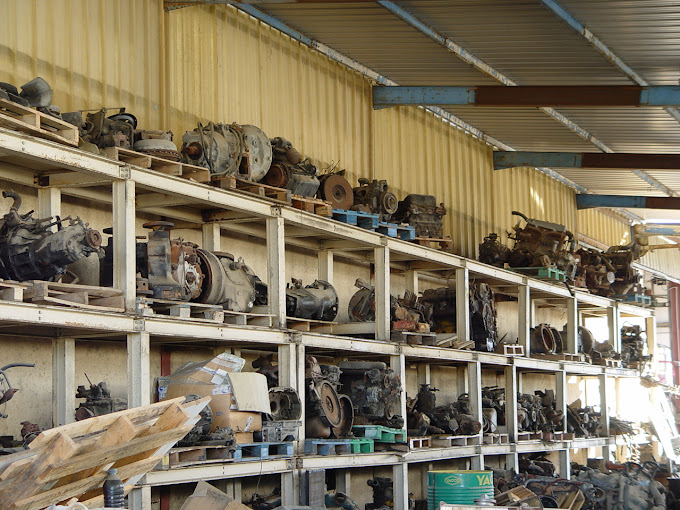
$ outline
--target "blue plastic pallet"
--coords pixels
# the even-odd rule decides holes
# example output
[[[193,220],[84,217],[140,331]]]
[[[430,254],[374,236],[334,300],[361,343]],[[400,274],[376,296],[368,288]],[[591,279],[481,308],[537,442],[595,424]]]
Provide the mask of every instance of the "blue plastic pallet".
[[[353,225],[372,230],[378,228],[379,224],[379,215],[375,214],[358,211],[343,210],[333,209],[333,219],[348,224]]]
[[[260,443],[256,443],[236,444],[236,450],[233,454],[233,459],[237,461],[245,460],[266,459],[278,457],[292,457],[294,453],[294,444],[291,442],[264,442]]]
[[[325,456],[347,454],[352,453],[353,449],[350,439],[345,440],[341,439],[305,439],[305,455],[320,455]]]
[[[394,224],[392,223],[380,222],[376,232],[378,232],[391,237],[397,238],[408,241],[415,240],[416,237],[415,228],[410,226]]]

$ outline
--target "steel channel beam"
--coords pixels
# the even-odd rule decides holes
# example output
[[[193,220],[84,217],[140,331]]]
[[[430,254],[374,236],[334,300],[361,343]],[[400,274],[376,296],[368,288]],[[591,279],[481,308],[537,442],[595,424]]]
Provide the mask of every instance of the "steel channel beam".
[[[605,169],[631,169],[680,170],[680,154],[655,154],[633,153],[587,153],[563,152],[494,151],[493,157],[495,170],[519,167],[537,167],[548,166],[556,168],[582,168]]]
[[[600,207],[646,208],[651,209],[660,209],[673,210],[680,209],[680,197],[653,197],[641,196],[607,195],[577,194],[576,199],[577,209],[584,209]],[[676,232],[670,235],[677,235],[677,229]]]
[[[427,106],[436,105],[467,105],[493,107],[616,107],[639,106],[674,106],[680,104],[680,86],[632,86],[450,86],[373,86],[373,105],[375,109],[386,106],[413,105]]]

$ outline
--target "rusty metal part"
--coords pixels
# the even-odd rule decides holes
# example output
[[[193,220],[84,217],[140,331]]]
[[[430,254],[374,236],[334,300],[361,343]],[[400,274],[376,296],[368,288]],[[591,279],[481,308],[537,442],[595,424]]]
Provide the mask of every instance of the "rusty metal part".
[[[398,223],[406,223],[415,228],[417,237],[426,237],[443,238],[443,218],[446,214],[446,209],[443,203],[438,205],[434,196],[430,195],[426,195],[410,194],[399,202],[397,211],[392,215],[392,221]]]
[[[38,424],[32,423],[29,421],[24,421],[20,423],[22,426],[20,433],[22,440],[23,447],[27,447],[34,439],[38,437],[43,430]]]
[[[376,180],[370,181],[364,178],[360,178],[358,187],[353,188],[354,196],[354,205],[351,209],[380,215],[380,221],[389,221],[393,214],[397,212],[399,202],[396,196],[390,191],[386,180]]]
[[[554,335],[555,331],[549,324],[542,323],[533,328],[532,327],[530,343],[531,341],[531,352],[538,354],[553,354],[557,352],[558,342]]]
[[[172,277],[182,285],[182,296],[189,300],[193,300],[197,298],[201,295],[204,276],[200,266],[197,251],[198,246],[196,244],[185,242],[181,239],[170,240]]]
[[[176,145],[172,141],[173,137],[173,133],[159,130],[142,130],[136,132],[135,137],[134,150],[146,154],[168,160],[174,162],[180,161],[181,157],[181,153],[177,149]]]
[[[645,363],[651,362],[652,358],[652,354],[647,354],[647,342],[646,335],[639,325],[625,325],[621,327],[621,356],[622,366],[625,368],[629,367],[632,363],[636,363],[641,370]]]
[[[144,228],[153,229],[148,235],[148,241],[144,243],[137,243],[145,246],[146,264],[146,275],[143,270],[141,274],[148,277],[149,286],[154,298],[173,300],[188,300],[190,296],[183,293],[183,284],[177,280],[173,274],[172,259],[172,250],[170,238],[170,233],[174,223],[165,221],[156,221],[143,224]]]
[[[334,209],[349,210],[354,203],[354,196],[352,188],[350,184],[344,176],[344,171],[328,174],[326,174],[320,177],[320,186],[318,192],[319,197],[324,200],[329,201]]]
[[[478,259],[480,262],[502,268],[508,262],[510,254],[510,249],[506,246],[498,241],[498,234],[494,233],[490,233],[479,246],[479,254]]]
[[[89,390],[82,385],[77,388],[76,398],[83,398],[87,400],[83,403],[81,403],[75,412],[75,416],[78,421],[127,409],[127,400],[120,398],[112,398],[106,382],[103,381],[96,385],[91,384]]]
[[[288,387],[277,387],[269,388],[269,396],[271,408],[271,416],[274,421],[289,420],[297,420],[301,418],[302,412],[302,407],[300,399],[296,390]],[[342,406],[342,402],[339,404]]]
[[[200,124],[192,131],[185,133],[182,139],[183,143],[181,150],[185,162],[204,167],[209,169],[211,174],[215,176],[226,176],[231,175],[254,181],[259,181],[265,176],[272,163],[272,151],[270,141],[264,132],[256,126],[234,124],[215,124],[211,122],[206,126]]]
[[[269,354],[267,355],[262,355],[251,362],[251,365],[255,368],[257,373],[264,375],[267,379],[268,386],[270,389],[279,385],[279,367],[273,363],[273,354]]]
[[[112,108],[119,112],[113,115],[108,115],[110,109],[104,108],[93,112],[87,113],[84,119],[82,115],[84,111],[71,112],[62,114],[64,120],[78,127],[81,141],[94,145],[100,149],[111,147],[120,147],[126,149],[132,149],[135,137],[135,132],[137,125],[137,120],[135,116],[125,112],[125,108]]]
[[[262,181],[271,186],[288,189],[294,194],[309,197],[315,196],[320,184],[317,174],[317,169],[308,158],[303,160],[302,154],[293,147],[291,142],[281,137],[277,137],[270,140],[272,147],[272,165]]]
[[[390,295],[390,311],[393,331],[412,331],[429,332],[428,309],[419,302],[415,295],[407,291],[402,299]],[[351,320],[361,322],[370,322],[375,320],[375,288],[363,279],[356,279],[355,286],[360,289],[351,297],[348,307],[348,313]]]
[[[338,313],[339,299],[337,293],[332,285],[328,282],[321,280],[315,280],[312,284],[302,287],[302,283],[300,280],[292,279],[292,284],[286,289],[286,314],[290,317],[328,321],[334,320]]]
[[[69,217],[62,219],[58,217],[53,218],[37,219],[32,217],[33,211],[20,215],[21,197],[12,191],[5,191],[1,194],[6,198],[13,198],[14,202],[9,211],[0,221],[0,278],[19,281],[32,280],[52,280],[64,273],[69,265],[97,251],[101,243],[101,233],[91,229],[79,218],[73,219]],[[56,225],[58,230],[54,233],[50,228]]]
[[[344,361],[339,363],[341,373],[340,382],[350,398],[354,408],[355,424],[375,424],[401,429],[404,425],[404,419],[401,415],[400,408],[400,396],[403,391],[400,378],[398,374],[381,362]]]
[[[306,356],[306,375],[305,379],[306,391],[306,437],[337,437],[350,433],[353,420],[352,406],[338,393],[339,386],[340,370],[335,366],[320,366],[314,356]]]
[[[202,288],[197,300],[202,303],[222,305],[226,309],[239,312],[251,312],[255,302],[257,291],[256,286],[259,279],[252,270],[240,257],[237,261],[233,255],[225,252],[211,252],[198,248],[197,253],[199,260],[200,269],[205,276]]]
[[[21,367],[30,368],[34,368],[36,364],[30,363],[10,363],[0,368],[0,405],[5,404],[14,397],[15,394],[19,391],[17,388],[13,388],[8,378],[6,373],[9,369]],[[0,418],[8,418],[7,414],[0,412]]]

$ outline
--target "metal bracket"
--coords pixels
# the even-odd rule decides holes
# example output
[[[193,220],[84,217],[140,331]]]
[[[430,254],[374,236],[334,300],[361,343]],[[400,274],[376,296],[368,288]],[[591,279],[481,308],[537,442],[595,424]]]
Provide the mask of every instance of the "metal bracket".
[[[299,344],[302,344],[302,333],[300,332],[292,332],[290,333],[289,334],[289,343],[301,345]]]
[[[271,209],[271,216],[276,217],[280,217],[282,214],[281,207],[279,206],[272,206]]]
[[[120,167],[119,172],[119,177],[122,179],[130,179],[131,177],[131,168],[129,165],[125,165]]]
[[[136,332],[143,332],[145,329],[145,320],[140,318],[138,318],[133,320],[133,330]]]
[[[403,352],[403,346],[400,344],[396,344],[395,347],[395,354],[397,355],[401,355]]]
[[[475,446],[475,453],[477,454],[481,454],[483,453],[483,449],[481,445],[477,445],[479,446]]]

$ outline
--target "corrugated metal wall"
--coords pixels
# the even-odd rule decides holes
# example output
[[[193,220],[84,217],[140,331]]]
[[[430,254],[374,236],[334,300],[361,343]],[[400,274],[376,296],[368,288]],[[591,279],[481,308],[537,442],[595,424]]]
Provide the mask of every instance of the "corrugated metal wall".
[[[323,169],[333,164],[347,169],[352,183],[360,176],[386,179],[401,198],[409,193],[432,193],[447,206],[446,233],[453,238],[456,252],[474,258],[478,245],[489,232],[505,233],[518,220],[510,215],[513,209],[532,217],[565,224],[569,228],[609,245],[627,242],[627,226],[596,211],[576,211],[572,190],[533,169],[492,170],[491,147],[420,108],[400,108],[372,111],[370,81],[229,6],[194,7],[163,13],[161,0],[17,0],[5,2],[0,28],[0,58],[5,72],[1,80],[21,84],[40,74],[49,81],[55,90],[54,102],[64,110],[125,106],[139,118],[141,127],[172,129],[176,142],[199,121],[251,123],[262,127],[269,136],[285,136]],[[669,272],[680,275],[680,265],[667,253],[652,258]]]

